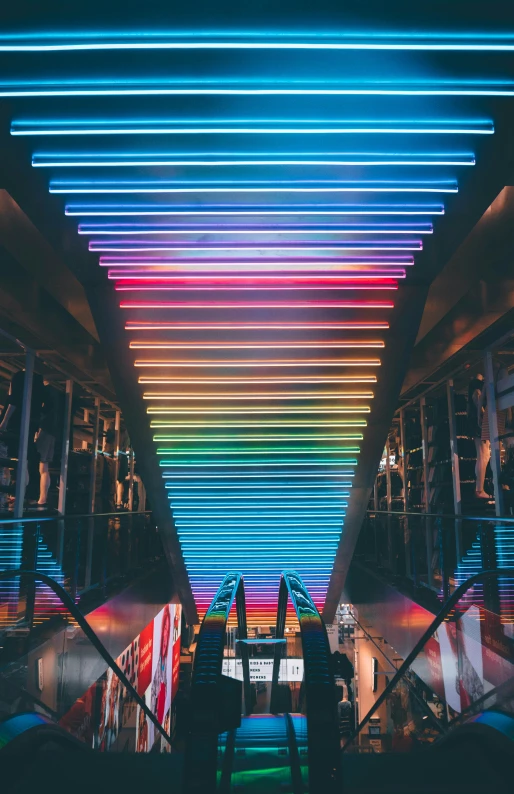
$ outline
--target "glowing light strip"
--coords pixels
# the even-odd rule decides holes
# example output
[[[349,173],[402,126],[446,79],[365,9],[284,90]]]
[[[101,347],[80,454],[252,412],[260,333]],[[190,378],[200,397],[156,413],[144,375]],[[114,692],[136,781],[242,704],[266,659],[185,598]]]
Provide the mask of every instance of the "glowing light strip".
[[[377,255],[327,256],[292,258],[287,257],[258,259],[254,257],[248,258],[188,258],[153,256],[125,256],[103,255],[99,258],[99,266],[113,268],[133,268],[137,271],[141,268],[162,268],[169,272],[186,272],[190,269],[198,273],[212,272],[216,274],[226,271],[236,272],[240,269],[243,274],[248,271],[255,272],[271,270],[275,272],[295,270],[317,272],[321,269],[333,269],[337,272],[352,271],[365,272],[374,268],[406,267],[414,264],[413,254],[383,254]],[[159,269],[153,271],[159,274]]]
[[[241,407],[240,413],[254,415],[281,415],[285,414],[296,415],[309,415],[317,414],[330,415],[370,413],[370,406],[361,406],[342,408],[329,405],[322,408],[292,408],[284,406],[283,408],[265,408]],[[175,408],[149,407],[146,412],[150,414],[205,415],[233,415],[234,407],[228,408]],[[367,424],[366,420],[353,419],[347,421],[347,426],[364,426],[360,423]],[[170,426],[167,422],[150,421],[151,428]],[[268,424],[259,422],[259,427]],[[309,422],[310,426],[316,422]]]
[[[327,493],[311,492],[308,487],[304,488],[299,493],[290,492],[289,487],[276,486],[274,491],[264,484],[259,490],[259,498],[270,502],[271,508],[281,507],[285,499],[285,508],[307,507],[311,508],[324,507],[332,509],[341,503],[341,499],[350,498],[351,492],[335,488]],[[219,506],[224,508],[234,500],[238,509],[249,503],[255,503],[255,494],[254,490],[235,493],[228,487],[223,493],[211,492],[210,487],[204,487],[197,493],[183,493],[175,490],[167,495],[175,502],[180,502],[181,507],[191,507],[195,509],[209,509],[212,502],[216,503],[215,510]],[[174,487],[169,484],[165,485],[170,490]],[[201,506],[203,501],[206,506]],[[269,532],[273,532],[272,527]]]
[[[216,400],[243,401],[258,401],[292,399],[298,400],[315,399],[319,400],[333,398],[338,400],[367,399],[372,399],[374,396],[373,392],[365,391],[352,393],[343,391],[307,392],[289,391],[291,392],[263,392],[256,394],[236,394],[232,392],[218,392],[207,395],[200,393],[171,393],[167,392],[161,393],[144,393],[143,399],[192,400],[205,400],[212,401]],[[176,409],[165,409],[148,407],[148,413],[174,413]],[[369,411],[369,406],[358,407],[350,406],[347,411],[364,410]],[[298,410],[303,412],[303,408]]]
[[[421,240],[413,241],[379,241],[326,242],[287,242],[263,243],[232,245],[228,243],[224,245],[191,243],[187,245],[183,243],[172,244],[162,243],[135,244],[125,243],[108,244],[102,241],[90,241],[88,247],[90,251],[146,252],[151,251],[166,251],[175,252],[204,251],[212,254],[223,253],[233,251],[237,253],[248,251],[255,253],[259,251],[298,251],[302,252],[329,251],[341,252],[358,250],[369,251],[421,251],[423,246]],[[227,267],[227,261],[223,265]]]
[[[419,205],[399,204],[401,205],[383,204],[354,205],[320,204],[311,205],[299,204],[291,207],[247,206],[242,208],[240,204],[234,205],[215,205],[199,207],[195,205],[184,206],[153,204],[134,205],[130,204],[101,205],[95,204],[66,204],[65,214],[71,216],[180,216],[214,216],[233,217],[261,216],[265,217],[286,216],[353,216],[357,215],[374,216],[444,215],[444,206],[435,204]]]
[[[324,461],[310,460],[281,460],[273,462],[269,460],[259,460],[245,462],[241,461],[196,461],[194,462],[163,460],[158,464],[162,467],[191,468],[217,468],[230,469],[236,467],[249,467],[268,468],[288,466],[301,467],[324,466],[341,466],[341,473],[347,475],[354,470],[343,467],[357,466],[357,459],[348,459],[328,459]],[[338,453],[334,450],[327,450],[334,455]],[[293,450],[291,454],[297,455],[298,450]],[[226,454],[221,451],[217,454]],[[269,452],[264,452],[261,454],[269,454]],[[196,471],[193,477],[197,477]]]
[[[232,330],[299,330],[314,329],[369,330],[388,329],[390,324],[385,321],[370,322],[360,321],[334,322],[288,322],[278,323],[274,322],[266,323],[211,323],[201,322],[197,323],[153,322],[130,320],[125,323],[125,330]]]
[[[329,341],[321,340],[317,342],[302,340],[300,341],[287,341],[248,343],[226,343],[208,342],[200,343],[190,342],[186,343],[131,341],[129,345],[130,349],[163,349],[186,350],[229,350],[252,349],[305,349],[312,348],[316,349],[333,348],[385,348],[384,342],[376,340],[370,341],[355,340]]]
[[[142,121],[129,119],[125,120],[34,120],[13,120],[11,127],[11,135],[38,136],[74,135],[189,134],[302,134],[428,134],[487,135],[494,134],[494,124],[489,120],[411,120],[372,121],[358,120],[341,120],[320,124],[314,120],[220,120],[218,124],[208,123],[203,120],[184,120],[170,119]]]
[[[105,228],[91,229],[85,224],[79,224],[78,235],[88,236],[101,234],[114,236],[123,235],[165,235],[208,234],[242,235],[277,234],[312,234],[316,233],[337,234],[360,234],[364,235],[385,234],[433,234],[432,224],[426,224],[424,228],[421,224],[402,225],[393,223],[388,226],[378,224],[374,226],[370,224],[368,229],[362,225],[349,225],[345,226],[340,224],[325,225],[277,225],[273,227],[255,227],[247,226],[243,228],[212,226],[184,226],[178,229],[153,227],[148,229],[119,227],[118,229],[111,229]]]
[[[387,263],[347,265],[343,263],[331,265],[321,264],[301,264],[296,266],[289,264],[287,260],[280,264],[277,271],[277,266],[265,261],[260,264],[236,264],[237,270],[231,262],[211,260],[210,264],[191,264],[186,260],[177,260],[177,264],[160,264],[156,270],[153,264],[143,265],[143,270],[136,264],[129,264],[130,270],[120,270],[108,270],[109,274],[121,274],[130,278],[142,274],[153,273],[155,278],[160,279],[160,273],[180,275],[187,277],[191,274],[209,274],[217,276],[274,274],[287,276],[292,273],[302,273],[315,276],[319,274],[351,277],[355,279],[361,279],[366,276],[402,278],[406,278],[406,270],[402,267],[391,266]],[[407,266],[411,266],[414,262],[407,262]]]
[[[322,421],[308,420],[310,421],[278,421],[274,422],[266,421],[261,422],[251,421],[207,422],[158,422],[152,421],[150,424],[151,428],[239,428],[256,427],[260,428],[267,427],[303,427],[307,428],[314,427],[358,427],[367,425],[366,420],[344,420],[336,421],[327,419]],[[166,438],[163,436],[154,436],[154,440]]]
[[[135,367],[189,368],[204,367],[210,368],[225,367],[249,368],[258,367],[293,367],[332,366],[348,366],[352,367],[381,366],[381,360],[377,358],[355,359],[351,358],[331,359],[313,358],[315,359],[250,359],[236,360],[231,359],[213,360],[207,359],[175,360],[135,360]]]
[[[273,473],[271,486],[268,474],[262,474],[234,472],[229,475],[230,479],[225,475],[211,474],[197,474],[200,484],[196,482],[192,485],[188,483],[184,485],[183,480],[190,481],[193,475],[189,474],[172,474],[162,473],[163,479],[175,480],[164,484],[166,488],[180,488],[184,490],[204,490],[204,487],[220,489],[226,489],[228,482],[231,488],[246,488],[250,486],[253,493],[254,487],[261,488],[265,487],[282,488],[283,484],[276,484],[276,480],[285,479],[287,488],[295,488],[299,489],[310,488],[322,489],[327,488],[352,487],[351,478],[355,477],[352,470],[343,475],[339,470],[334,472],[322,473],[313,472],[308,474],[293,472],[281,472]],[[288,483],[287,479],[289,476],[303,481],[297,485]]]
[[[306,283],[295,283],[277,279],[277,283],[271,284],[264,282],[252,285],[237,283],[231,285],[209,284],[171,283],[158,279],[145,280],[136,278],[128,282],[124,280],[115,282],[115,292],[198,292],[221,293],[225,294],[229,292],[274,292],[329,291],[333,292],[350,291],[397,291],[398,285],[395,280],[388,283],[387,279],[374,279],[375,283],[370,283],[363,280],[345,283],[342,277],[340,282],[315,284],[313,280]]]
[[[172,442],[195,441],[203,442],[222,441],[229,441],[233,439],[249,441],[288,441],[295,442],[299,440],[328,440],[343,441],[350,440],[359,441],[363,440],[363,435],[358,433],[314,433],[264,433],[256,434],[240,433],[216,435],[210,433],[208,436],[202,435],[183,435],[157,434],[153,436],[154,442],[168,441]]]
[[[332,277],[356,280],[368,280],[372,278],[406,278],[406,272],[404,268],[389,267],[387,264],[375,266],[363,265],[347,266],[343,264],[330,267],[322,266],[317,269],[311,265],[298,267],[280,266],[279,270],[272,266],[264,267],[257,265],[248,265],[241,269],[234,270],[230,264],[215,263],[214,267],[203,265],[190,267],[162,265],[157,269],[151,265],[147,265],[142,268],[132,265],[130,270],[120,268],[115,270],[109,269],[108,276],[109,280],[151,278],[157,281],[162,281],[162,273],[167,280],[171,276],[189,278],[192,272],[195,279],[197,273],[202,277],[229,278],[245,276],[248,278],[268,276],[271,272],[273,278],[295,278],[297,274],[302,278]]]
[[[0,52],[44,52],[118,50],[333,50],[438,51],[509,52],[514,50],[514,42],[511,34],[497,33],[475,33],[467,34],[401,31],[389,33],[352,31],[341,33],[325,32],[305,33],[301,32],[277,33],[266,31],[211,31],[203,33],[196,31],[145,31],[135,33],[94,31],[90,32],[59,32],[26,34],[3,34],[0,39]]]
[[[0,83],[0,97],[63,97],[134,96],[455,96],[513,96],[514,90],[513,81],[449,81],[434,79],[430,81],[369,80],[353,81],[349,83],[333,80],[290,80],[277,80],[251,79],[241,80],[205,79],[201,81],[183,78],[179,81],[155,78],[151,80],[113,78],[109,81],[105,80],[86,81],[78,79],[72,80],[20,80]]]
[[[217,274],[206,273],[190,275],[160,273],[125,275],[116,270],[109,278],[116,281],[115,289],[120,290],[124,288],[148,290],[153,288],[188,290],[195,289],[205,290],[248,289],[307,288],[311,289],[332,287],[338,289],[397,289],[397,278],[395,277],[365,273],[349,274],[326,274],[320,273],[306,274],[282,274],[276,271],[273,275],[226,273]]]
[[[127,276],[115,270],[112,275],[108,273],[110,280],[117,280],[116,288],[124,286],[126,281],[132,286],[141,284],[142,288],[146,290],[151,284],[175,286],[179,288],[195,286],[212,288],[241,286],[273,288],[278,285],[293,286],[309,285],[310,289],[320,285],[327,286],[335,286],[339,289],[362,289],[367,287],[394,288],[398,285],[395,278],[366,273],[354,274],[330,274],[326,275],[322,273],[285,275],[278,273],[271,275],[229,273],[229,275],[205,273],[190,275],[160,273],[138,274]]]
[[[263,180],[244,183],[238,181],[220,180],[214,185],[214,181],[199,183],[176,180],[168,184],[164,180],[129,182],[118,182],[90,181],[81,183],[76,181],[52,180],[48,190],[52,194],[113,194],[170,193],[174,194],[191,193],[211,194],[216,193],[333,193],[362,192],[429,193],[458,193],[458,187],[455,181],[446,180],[420,181],[386,181],[376,182],[362,181],[346,182],[338,180],[314,180],[310,181],[292,180],[275,181],[271,180]]]
[[[120,301],[120,309],[139,309],[143,308],[152,309],[166,308],[187,309],[235,309],[258,308],[288,308],[292,309],[303,308],[347,308],[370,309],[393,309],[395,304],[390,301],[375,301],[362,299],[358,301],[315,300],[311,301],[300,300],[294,301],[263,301],[259,300],[253,301],[182,301]]]
[[[33,167],[100,167],[185,166],[203,167],[240,166],[306,165],[321,166],[327,165],[348,166],[472,166],[477,164],[473,153],[411,153],[403,154],[390,152],[376,153],[332,153],[328,152],[296,153],[240,153],[236,154],[218,153],[192,153],[188,154],[143,152],[137,153],[62,153],[42,152],[33,154],[32,163]]]
[[[186,528],[197,525],[198,520],[202,521],[207,518],[216,520],[223,519],[229,520],[235,517],[238,520],[243,519],[258,519],[257,525],[261,525],[266,523],[266,519],[273,518],[280,519],[287,518],[285,525],[293,525],[296,518],[309,518],[319,519],[312,524],[317,527],[326,523],[320,519],[330,519],[334,518],[339,520],[345,515],[344,511],[334,510],[327,511],[317,510],[313,512],[305,511],[297,512],[295,511],[290,517],[287,512],[276,512],[266,513],[260,512],[260,505],[256,512],[239,513],[235,516],[231,512],[225,513],[220,512],[195,514],[196,513],[187,514],[181,513],[180,515],[174,514],[177,521],[177,527],[183,527],[182,537],[187,536]],[[249,544],[254,546],[255,542],[248,539]],[[332,522],[327,522],[328,525],[333,525]],[[217,542],[212,545],[217,547]],[[211,508],[207,507],[204,509],[208,510]],[[227,526],[232,525],[228,522]],[[306,522],[302,522],[304,526]]]
[[[281,472],[273,473],[273,480],[293,478],[298,479],[309,480],[315,478],[322,478],[325,483],[329,474],[336,482],[342,477],[355,477],[353,469],[349,469],[344,471],[337,469],[322,473],[313,472],[306,474],[288,471],[287,473]],[[176,481],[196,479],[200,480],[222,480],[224,488],[227,481],[227,474],[204,474],[198,473],[194,474],[188,473],[182,474],[162,472],[163,479],[172,479]],[[268,473],[251,473],[231,472],[228,476],[232,479],[242,480],[240,481],[251,480],[252,488],[255,480],[266,478],[270,476]],[[340,484],[345,486],[348,484],[344,479]]]
[[[282,377],[254,377],[256,378],[238,376],[232,377],[205,377],[201,378],[197,377],[182,378],[176,377],[139,377],[138,382],[142,384],[245,384],[284,383],[301,383],[305,384],[314,383],[377,383],[377,376],[360,376],[334,376],[330,377],[318,376]]]

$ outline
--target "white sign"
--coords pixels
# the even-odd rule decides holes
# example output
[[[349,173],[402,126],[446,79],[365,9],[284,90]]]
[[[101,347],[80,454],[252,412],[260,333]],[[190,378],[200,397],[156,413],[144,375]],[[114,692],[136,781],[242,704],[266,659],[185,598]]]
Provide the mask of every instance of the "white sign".
[[[303,659],[294,658],[282,659],[280,663],[279,681],[286,682],[299,682],[303,681],[304,667]],[[273,659],[263,659],[251,658],[249,661],[251,682],[266,681],[272,681],[273,667]],[[223,675],[242,680],[243,678],[242,659],[225,658],[223,661]]]
[[[44,689],[44,675],[43,658],[41,657],[36,660],[37,682],[37,687],[40,692]]]
[[[331,654],[339,650],[339,629],[338,624],[326,624],[326,629],[330,647]]]

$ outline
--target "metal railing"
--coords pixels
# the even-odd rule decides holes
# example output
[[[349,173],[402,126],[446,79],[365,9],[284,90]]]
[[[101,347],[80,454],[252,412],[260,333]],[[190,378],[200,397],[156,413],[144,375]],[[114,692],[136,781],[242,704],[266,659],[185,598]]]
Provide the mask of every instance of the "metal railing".
[[[343,752],[351,745],[360,734],[401,681],[410,673],[413,663],[417,659],[442,623],[448,619],[454,613],[459,602],[474,585],[496,578],[505,577],[514,577],[514,567],[480,571],[462,583],[449,598],[430,625],[423,634],[382,693],[379,696],[372,707],[365,716],[342,748]]]
[[[125,584],[164,557],[162,543],[150,512],[142,513],[116,513],[62,517],[37,517],[25,519],[11,519],[0,521],[0,568],[5,570],[23,568],[37,571],[51,577],[69,593],[75,603],[93,597],[103,599],[116,584]],[[40,622],[54,614],[49,601],[38,599],[34,586],[32,596],[25,603],[25,621],[30,624],[35,620]],[[19,605],[0,584],[0,600],[8,611],[19,610]]]
[[[439,601],[445,601],[458,586],[471,574],[481,570],[502,567],[512,555],[514,548],[514,517],[471,516],[414,512],[369,510],[367,514],[357,544],[355,560],[376,569],[399,584],[403,581],[409,588],[426,588],[434,593]]]
[[[158,719],[148,707],[119,666],[109,653],[71,597],[60,584],[41,572],[21,569],[0,572],[0,581],[5,581],[10,579],[22,577],[43,583],[47,587],[51,590],[61,603],[64,609],[68,612],[89,641],[129,694],[131,699],[137,704],[167,743],[171,745],[171,738],[161,725]]]

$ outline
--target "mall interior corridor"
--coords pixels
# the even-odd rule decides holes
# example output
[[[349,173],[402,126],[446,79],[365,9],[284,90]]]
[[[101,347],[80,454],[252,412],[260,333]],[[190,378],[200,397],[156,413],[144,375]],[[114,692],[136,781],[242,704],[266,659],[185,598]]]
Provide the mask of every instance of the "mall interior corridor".
[[[86,7],[22,0],[0,14],[0,758],[9,790],[21,794],[50,785],[85,792],[160,790],[187,794],[509,792],[514,749],[514,12],[503,3],[408,4],[301,2],[177,6],[93,1]]]

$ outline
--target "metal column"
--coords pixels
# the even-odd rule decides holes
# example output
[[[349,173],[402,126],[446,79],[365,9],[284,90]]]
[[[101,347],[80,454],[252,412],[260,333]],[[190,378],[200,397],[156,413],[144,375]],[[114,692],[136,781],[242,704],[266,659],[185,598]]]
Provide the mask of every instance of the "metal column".
[[[461,504],[460,471],[458,452],[454,389],[454,383],[451,379],[447,381],[447,394],[448,410],[451,460],[452,468],[453,491],[454,509],[455,514],[461,514],[462,509]]]
[[[129,483],[128,504],[128,508],[129,512],[133,512],[133,505],[134,483],[134,469],[135,459],[134,452],[132,448],[130,448],[129,455]]]
[[[454,513],[459,516],[462,511],[460,468],[458,453],[457,426],[455,404],[455,398],[454,383],[452,379],[447,380],[447,396],[449,427],[451,463],[452,467]],[[455,520],[455,536],[456,558],[459,563],[462,559],[463,555],[462,528],[462,522],[459,520]],[[446,563],[447,553],[441,556],[441,569]],[[444,550],[447,551],[447,539],[443,537]],[[444,524],[441,524],[440,532],[444,532]],[[443,571],[443,580],[445,575]]]
[[[59,482],[58,511],[61,514],[65,514],[66,496],[70,442],[70,433],[72,413],[73,381],[69,378],[66,382],[63,429],[61,455],[61,462]]]
[[[100,398],[95,398],[95,403],[93,425],[92,456],[90,478],[89,507],[89,513],[93,514],[95,510],[96,492],[96,480],[98,453],[99,430],[100,410]]]
[[[500,448],[496,399],[495,376],[491,351],[487,351],[485,355],[485,382],[491,451],[491,466],[493,475],[493,479],[495,500],[495,511],[497,516],[502,515],[504,511],[503,498],[503,494],[500,482],[501,468]]]
[[[405,446],[405,422],[404,409],[400,409],[400,453],[402,464],[403,478],[403,508],[406,513],[407,511],[408,502],[407,497],[407,482],[406,469]]]
[[[117,483],[119,471],[119,458],[120,438],[121,416],[121,412],[116,410],[115,417],[115,425],[114,429],[115,433],[114,444],[115,470],[115,483]]]
[[[24,381],[20,425],[20,436],[19,440],[17,472],[15,491],[14,518],[19,518],[23,517],[24,502],[27,480],[27,471],[28,449],[29,436],[33,378],[35,355],[32,350],[26,349],[25,364],[25,376]]]
[[[420,399],[420,420],[422,440],[423,480],[424,478],[424,508],[426,513],[430,512],[429,478],[428,447],[428,432],[426,412],[426,401],[424,397]]]
[[[392,502],[391,472],[390,461],[390,441],[388,435],[386,442],[385,448],[386,456],[386,489],[387,511],[391,512]]]
[[[423,477],[424,481],[424,507],[426,514],[430,513],[429,469],[428,452],[429,454],[428,433],[427,419],[426,412],[426,401],[424,397],[420,399],[420,419],[422,439]],[[431,588],[433,585],[433,571],[432,566],[433,550],[432,526],[428,517],[425,524],[426,565],[427,569],[427,583]]]

